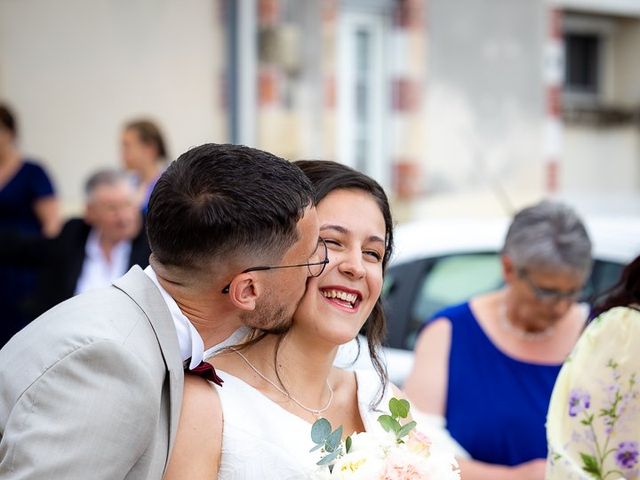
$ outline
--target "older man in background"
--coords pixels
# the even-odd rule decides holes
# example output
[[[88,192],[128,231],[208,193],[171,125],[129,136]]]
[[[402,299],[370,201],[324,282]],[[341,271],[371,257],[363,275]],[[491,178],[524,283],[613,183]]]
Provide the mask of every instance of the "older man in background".
[[[33,319],[55,305],[79,293],[93,289],[107,286],[128,271],[130,267],[137,264],[144,268],[148,265],[150,252],[143,226],[143,218],[135,200],[135,190],[125,173],[115,170],[101,170],[91,175],[85,186],[86,204],[83,218],[73,218],[67,221],[58,237],[51,239],[13,234],[0,237],[3,248],[0,254],[0,264],[29,265],[41,268],[40,282],[34,295],[22,309]]]

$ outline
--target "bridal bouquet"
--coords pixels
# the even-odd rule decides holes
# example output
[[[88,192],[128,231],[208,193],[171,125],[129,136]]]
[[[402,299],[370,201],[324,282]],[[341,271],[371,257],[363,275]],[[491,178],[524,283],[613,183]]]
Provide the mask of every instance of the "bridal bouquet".
[[[392,398],[389,403],[390,414],[379,415],[378,421],[382,428],[377,432],[369,432],[355,433],[341,441],[343,431],[342,426],[333,431],[329,422],[322,418],[313,423],[311,436],[315,446],[311,451],[319,451],[322,456],[318,462],[318,468],[312,475],[312,480],[329,480],[333,479],[350,480],[419,480],[458,480],[460,476],[457,463],[451,453],[440,449],[423,434],[416,430],[416,422],[412,421],[405,423],[409,412],[409,401]]]

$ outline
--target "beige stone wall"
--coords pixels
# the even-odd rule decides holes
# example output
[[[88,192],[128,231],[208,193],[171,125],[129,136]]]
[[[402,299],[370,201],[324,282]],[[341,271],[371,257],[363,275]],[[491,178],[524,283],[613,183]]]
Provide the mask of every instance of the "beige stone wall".
[[[77,212],[82,204],[82,186],[87,176],[97,168],[120,165],[119,138],[122,122],[136,116],[148,116],[158,121],[165,132],[171,153],[175,155],[194,145],[209,141],[227,141],[226,119],[222,104],[221,85],[225,46],[219,2],[210,0],[163,0],[138,0],[131,2],[104,0],[22,0],[0,2],[0,97],[13,105],[22,126],[21,146],[24,151],[42,159],[54,178],[67,213]]]
[[[620,19],[617,24],[614,40],[615,84],[616,99],[621,105],[637,109],[640,108],[640,63],[638,60],[640,53],[640,19]]]

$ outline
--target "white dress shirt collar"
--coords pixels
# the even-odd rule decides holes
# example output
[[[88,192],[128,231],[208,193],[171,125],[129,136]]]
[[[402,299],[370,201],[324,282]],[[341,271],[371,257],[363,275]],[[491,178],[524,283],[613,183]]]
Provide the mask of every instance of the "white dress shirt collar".
[[[111,258],[107,260],[100,244],[99,235],[95,229],[91,229],[85,245],[85,253],[82,268],[76,284],[74,294],[82,293],[86,291],[109,286],[112,282],[126,273],[129,267],[129,261],[133,242],[124,240],[114,245],[111,251]]]
[[[175,301],[163,287],[159,282],[155,273],[151,266],[147,266],[144,271],[147,276],[153,281],[158,288],[171,314],[176,329],[180,351],[182,362],[190,359],[189,370],[196,367],[204,360],[204,343],[200,335],[192,324],[182,312]]]
[[[204,351],[204,343],[202,338],[193,325],[189,320],[182,312],[175,301],[163,287],[159,282],[156,275],[151,266],[148,266],[144,271],[147,276],[152,280],[159,290],[171,314],[176,329],[182,361],[184,362],[190,359],[189,368],[190,370],[196,367],[205,359],[213,355],[223,348],[240,343],[245,336],[249,333],[250,329],[243,326],[238,329],[230,336],[222,342]]]
[[[250,328],[245,326],[241,326],[230,335],[227,339],[220,343],[208,349],[204,353],[204,358],[206,359],[213,356],[221,350],[230,346],[237,345],[239,344],[247,337],[251,330]]]

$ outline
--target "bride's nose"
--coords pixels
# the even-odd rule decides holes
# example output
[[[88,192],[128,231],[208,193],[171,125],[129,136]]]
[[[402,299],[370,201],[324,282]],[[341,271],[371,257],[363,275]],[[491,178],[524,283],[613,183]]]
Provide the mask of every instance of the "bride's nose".
[[[338,267],[340,272],[353,278],[361,278],[365,276],[366,272],[363,261],[362,252],[358,249],[351,249],[344,253],[344,257],[340,259],[340,262]]]

